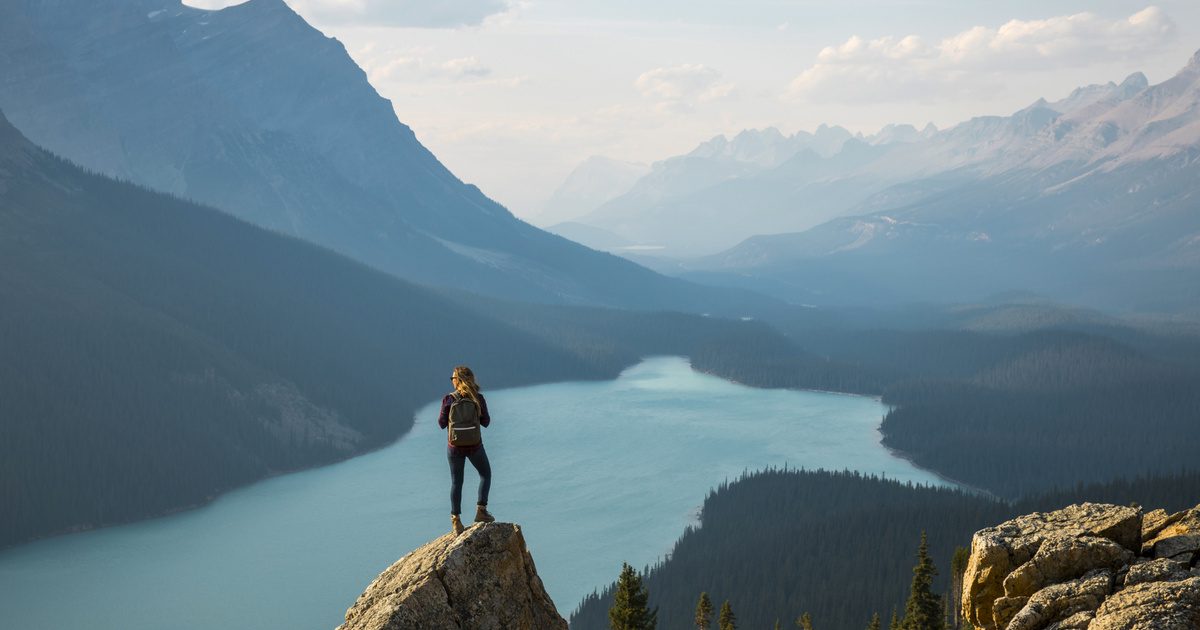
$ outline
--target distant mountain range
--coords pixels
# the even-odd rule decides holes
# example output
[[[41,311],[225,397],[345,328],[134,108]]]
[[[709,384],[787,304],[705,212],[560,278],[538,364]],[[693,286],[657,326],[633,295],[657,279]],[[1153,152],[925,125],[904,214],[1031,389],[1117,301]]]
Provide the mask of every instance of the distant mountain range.
[[[603,228],[638,245],[660,245],[664,256],[714,247],[753,233],[759,234],[721,252],[678,260],[634,257],[660,270],[696,280],[752,288],[802,303],[873,303],[918,300],[962,301],[1008,290],[1030,290],[1105,308],[1195,308],[1200,305],[1200,283],[1194,282],[1200,265],[1200,52],[1175,77],[1153,86],[1139,73],[1120,82],[1083,87],[1056,103],[1040,100],[1008,117],[979,117],[942,131],[892,127],[873,137],[845,139],[839,151],[823,156],[804,149],[779,163],[690,156],[663,161],[630,192],[577,221]],[[771,130],[762,132],[778,145],[784,137]],[[688,174],[667,179],[661,174],[676,171]]]
[[[583,244],[614,251],[607,243],[616,242],[661,250],[663,254],[674,256],[716,252],[754,234],[790,231],[818,223],[837,214],[829,214],[797,223],[790,209],[798,187],[804,187],[807,180],[790,178],[786,183],[776,181],[792,170],[831,159],[836,163],[854,154],[842,149],[854,136],[841,127],[821,127],[814,133],[800,132],[788,137],[773,128],[745,131],[730,139],[718,135],[687,154],[655,163],[650,171],[624,193],[573,219],[574,223],[590,226],[595,234],[608,234],[607,240],[591,240],[579,226],[561,233],[580,238]],[[846,205],[859,198],[852,189],[839,184],[826,191],[819,183],[811,188]]]
[[[0,105],[14,125],[38,145],[94,171],[211,205],[261,226],[318,243],[405,279],[509,298],[535,301],[720,312],[727,306],[742,311],[754,298],[659,276],[622,259],[588,249],[528,225],[447,170],[397,118],[389,102],[379,96],[337,40],[323,36],[280,0],[253,0],[214,12],[188,7],[175,0],[96,0],[88,2],[16,0],[0,3]]]
[[[534,219],[535,223],[546,228],[576,219],[604,203],[626,192],[642,177],[651,171],[648,164],[621,161],[601,156],[592,156],[577,166],[554,192]]]

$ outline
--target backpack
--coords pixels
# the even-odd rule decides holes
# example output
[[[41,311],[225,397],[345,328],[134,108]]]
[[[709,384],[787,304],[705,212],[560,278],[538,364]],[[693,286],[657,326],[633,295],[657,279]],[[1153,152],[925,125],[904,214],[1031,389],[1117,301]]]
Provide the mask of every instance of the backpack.
[[[478,404],[469,397],[452,394],[453,398],[448,415],[448,440],[450,445],[458,447],[475,446],[481,444],[481,430],[479,422],[480,408]]]

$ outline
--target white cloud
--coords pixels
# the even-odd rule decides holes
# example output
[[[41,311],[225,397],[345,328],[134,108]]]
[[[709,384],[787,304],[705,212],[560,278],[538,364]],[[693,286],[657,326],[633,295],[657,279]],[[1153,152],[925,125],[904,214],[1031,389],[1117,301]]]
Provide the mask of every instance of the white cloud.
[[[385,26],[401,27],[450,28],[479,25],[490,17],[503,14],[510,10],[510,4],[505,0],[285,0],[291,7],[307,19],[325,25]],[[218,9],[241,3],[246,0],[186,0],[186,4],[204,9]]]
[[[825,47],[818,55],[816,63],[794,78],[789,89],[790,96],[813,101],[854,102],[868,101],[887,102],[936,97],[940,99],[983,94],[998,89],[1003,74],[1087,66],[1096,63],[1125,61],[1162,50],[1176,37],[1176,25],[1160,8],[1151,6],[1126,18],[1109,20],[1088,12],[1039,20],[1012,20],[996,28],[977,26],[931,44],[914,35],[866,40],[855,35],[839,46]]]
[[[656,109],[663,112],[684,112],[693,110],[698,104],[710,102],[731,95],[734,84],[722,82],[720,73],[713,69],[700,64],[684,64],[675,66],[658,68],[645,72],[638,77],[634,84],[644,97],[656,100]]]
[[[506,12],[510,6],[503,0],[288,0],[295,10],[305,16],[325,24],[349,24],[365,26],[385,26],[447,28],[480,25],[487,17]]]
[[[374,42],[369,42],[355,50],[354,57],[367,74],[370,82],[375,86],[389,81],[408,82],[479,82],[489,78],[494,72],[475,55],[442,60],[432,60],[433,50],[427,47],[417,47],[401,49],[382,47]],[[522,79],[507,79],[503,82],[516,85]]]
[[[442,63],[437,66],[438,70],[447,73],[449,76],[457,78],[480,78],[489,76],[492,72],[491,68],[487,67],[475,55],[466,57],[448,60]]]

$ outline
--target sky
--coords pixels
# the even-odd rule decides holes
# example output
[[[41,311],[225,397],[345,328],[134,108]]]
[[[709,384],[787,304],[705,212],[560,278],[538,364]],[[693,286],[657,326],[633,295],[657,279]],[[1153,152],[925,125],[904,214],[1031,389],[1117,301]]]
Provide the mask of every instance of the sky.
[[[1054,101],[1083,85],[1116,81],[1142,70],[1153,84],[1173,76],[1200,47],[1200,1],[1164,0],[1152,4],[1119,0],[1018,0],[982,2],[971,0],[653,0],[287,0],[290,6],[320,31],[341,41],[379,93],[392,102],[399,119],[458,177],[479,187],[519,217],[534,220],[546,200],[576,165],[594,154],[644,164],[685,153],[712,136],[774,126],[787,135],[828,123],[869,135],[890,122],[947,127],[979,115],[1008,115],[1042,97]],[[185,0],[186,4],[211,9],[240,3],[233,0]]]

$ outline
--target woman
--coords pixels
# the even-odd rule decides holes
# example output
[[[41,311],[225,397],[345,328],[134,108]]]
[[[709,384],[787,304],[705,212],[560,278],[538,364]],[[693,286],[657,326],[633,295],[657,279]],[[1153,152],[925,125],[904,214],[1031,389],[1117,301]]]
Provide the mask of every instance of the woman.
[[[457,535],[465,530],[460,518],[462,490],[464,482],[465,461],[469,460],[480,476],[476,511],[474,522],[494,522],[494,517],[486,510],[491,480],[490,465],[481,440],[481,428],[490,426],[490,417],[485,400],[470,368],[463,364],[454,368],[451,378],[454,391],[443,398],[438,423],[440,427],[447,430],[448,441],[447,452],[451,475],[451,519],[453,532]]]

